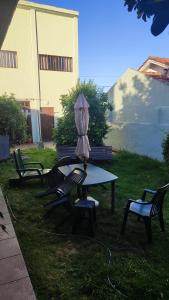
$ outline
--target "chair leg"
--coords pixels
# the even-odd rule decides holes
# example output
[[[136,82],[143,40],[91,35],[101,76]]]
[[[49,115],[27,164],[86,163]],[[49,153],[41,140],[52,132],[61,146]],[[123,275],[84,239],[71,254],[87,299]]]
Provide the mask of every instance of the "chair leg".
[[[77,196],[80,200],[82,197],[82,193],[80,187],[78,185],[77,190]]]
[[[125,208],[124,216],[122,225],[120,233],[121,235],[124,234],[127,220],[128,216],[128,210],[129,209]]]
[[[43,218],[45,219],[50,217],[50,216],[53,211],[53,207],[51,208],[46,212],[43,214]]]
[[[140,223],[141,218],[139,215],[137,218],[138,223],[139,221]]]
[[[150,243],[152,242],[152,234],[151,223],[151,219],[149,218],[144,218],[144,222],[147,236],[149,244]]]
[[[158,214],[160,225],[162,231],[165,231],[164,223],[163,214],[161,210]]]
[[[72,227],[72,234],[75,234],[77,232],[77,228],[81,221],[80,215],[81,217],[80,210],[81,209],[74,208],[73,211],[73,220],[72,224],[73,222]]]
[[[94,220],[93,209],[90,209],[88,213],[89,213],[89,231],[88,229],[89,236],[94,237]]]
[[[70,202],[68,200],[67,202],[62,205],[64,206],[66,210],[68,210],[69,213],[72,209],[72,206]]]
[[[52,207],[56,204],[57,200],[58,199],[55,199],[51,201],[46,203],[42,206],[46,207],[50,206],[48,207],[52,206]]]
[[[93,212],[93,217],[95,223],[96,221],[96,207],[94,205]]]
[[[66,196],[62,197],[61,199],[59,198],[57,198],[43,205],[45,207],[54,207],[62,205],[65,205],[68,201],[68,197]]]

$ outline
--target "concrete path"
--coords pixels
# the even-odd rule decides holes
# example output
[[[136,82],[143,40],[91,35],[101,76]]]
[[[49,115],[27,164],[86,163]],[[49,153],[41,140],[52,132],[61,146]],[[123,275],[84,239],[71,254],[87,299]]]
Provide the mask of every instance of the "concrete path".
[[[29,276],[17,239],[11,220],[1,189],[0,190],[0,210],[5,218],[0,218],[0,224],[5,224],[7,232],[4,232],[0,227],[0,300],[36,300],[36,298]]]

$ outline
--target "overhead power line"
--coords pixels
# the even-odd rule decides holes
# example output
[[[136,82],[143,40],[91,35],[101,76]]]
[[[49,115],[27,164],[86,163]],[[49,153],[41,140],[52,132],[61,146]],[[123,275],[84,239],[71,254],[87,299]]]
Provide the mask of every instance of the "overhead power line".
[[[79,77],[90,77],[88,78],[92,77],[90,78],[95,77],[108,77],[112,78],[112,77],[116,78],[119,76],[111,75],[82,75]]]

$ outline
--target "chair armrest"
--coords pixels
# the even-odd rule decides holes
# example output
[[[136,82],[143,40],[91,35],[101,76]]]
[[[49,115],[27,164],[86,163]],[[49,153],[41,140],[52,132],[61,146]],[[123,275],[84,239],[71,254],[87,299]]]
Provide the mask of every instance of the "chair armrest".
[[[26,173],[28,171],[35,171],[39,174],[37,175],[42,175],[39,169],[37,168],[28,168],[24,169],[16,169],[20,172],[22,172]]]
[[[44,167],[42,163],[38,162],[26,162],[28,163],[24,163],[24,165],[40,165],[43,170],[44,168]]]
[[[146,195],[147,193],[154,194],[156,193],[156,190],[146,189],[145,188],[142,196],[141,199],[144,201],[146,197]]]
[[[149,202],[140,202],[137,200],[129,199],[127,205],[128,208],[132,202],[135,203],[143,205],[148,205],[151,203]],[[140,200],[142,200],[141,198]]]
[[[49,207],[52,206],[50,207],[54,206],[58,206],[66,202],[64,199],[67,199],[67,195],[64,195],[60,196],[57,198],[43,205],[44,207],[48,207],[49,205]]]
[[[45,190],[47,191],[41,192],[38,194],[37,193],[37,198],[38,196],[40,197],[44,197],[49,195],[54,194],[58,197],[60,197],[58,198],[64,197],[68,195],[66,194],[60,189],[56,186],[53,188]]]
[[[40,197],[38,198],[43,197],[53,194],[56,194],[57,196],[57,187],[52,188],[50,190],[50,188],[45,191],[40,192],[36,194],[36,197]]]
[[[66,193],[59,187],[55,187],[55,191],[58,196],[61,197],[68,195],[69,193],[66,192]]]

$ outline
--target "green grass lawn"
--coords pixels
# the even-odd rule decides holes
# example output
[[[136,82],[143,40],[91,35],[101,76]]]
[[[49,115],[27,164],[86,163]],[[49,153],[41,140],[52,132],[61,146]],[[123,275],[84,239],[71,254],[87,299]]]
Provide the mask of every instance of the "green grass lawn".
[[[152,221],[153,237],[153,244],[147,244],[143,223],[137,222],[136,217],[130,216],[127,224],[126,233],[122,238],[119,234],[123,216],[123,209],[129,197],[134,198],[141,197],[144,187],[155,189],[169,181],[169,174],[164,164],[149,158],[125,152],[121,152],[114,155],[112,161],[101,165],[102,167],[120,177],[116,184],[116,209],[114,214],[110,214],[110,184],[106,185],[107,189],[100,187],[94,187],[90,189],[90,194],[101,202],[97,212],[97,222],[95,239],[90,239],[78,236],[71,236],[71,218],[63,207],[56,208],[48,218],[43,218],[45,211],[43,204],[49,201],[48,197],[40,199],[35,198],[35,194],[42,189],[38,180],[29,181],[21,188],[12,188],[7,185],[8,179],[15,174],[13,163],[9,161],[0,163],[0,176],[1,188],[7,196],[12,209],[17,219],[14,225],[32,282],[38,300],[78,300],[95,299],[99,300],[126,299],[112,288],[107,279],[107,274],[113,286],[123,294],[128,296],[129,300],[153,299],[169,299],[169,195],[167,195],[164,207],[164,214],[166,230],[164,234],[160,229],[157,218]],[[56,155],[55,151],[30,149],[26,151],[32,161],[41,161],[47,169],[54,164]],[[111,263],[108,267],[109,258],[105,249],[98,240],[110,248],[112,256]],[[81,234],[86,233],[85,228],[81,228]],[[72,195],[72,200],[76,198],[75,191]]]

